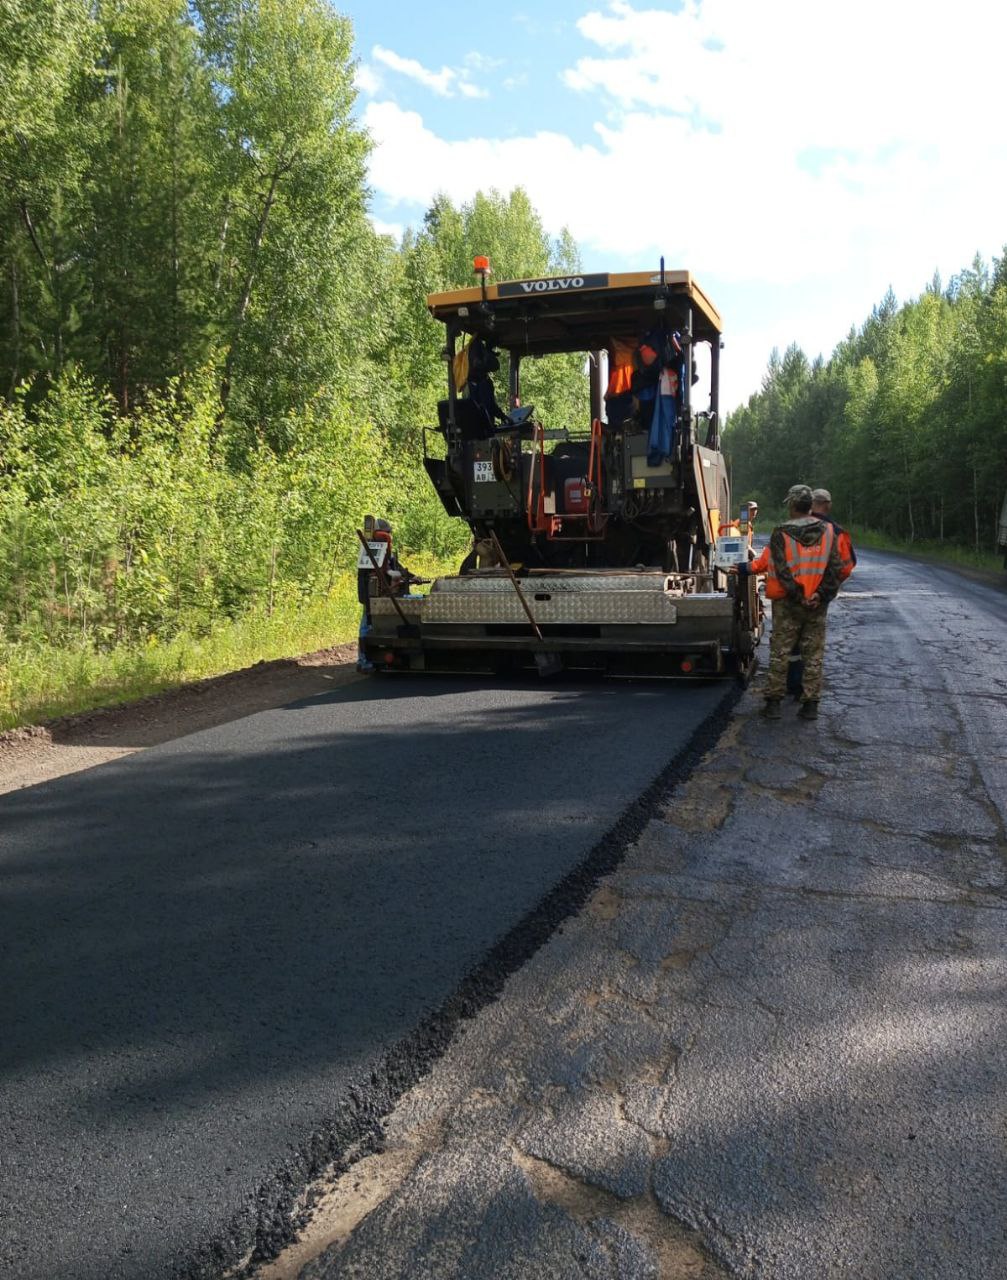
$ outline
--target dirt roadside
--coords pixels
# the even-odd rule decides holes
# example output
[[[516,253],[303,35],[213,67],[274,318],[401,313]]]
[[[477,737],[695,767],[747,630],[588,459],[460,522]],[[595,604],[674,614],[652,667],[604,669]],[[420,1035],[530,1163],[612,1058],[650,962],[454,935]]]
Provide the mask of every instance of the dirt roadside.
[[[102,708],[0,733],[0,795],[78,771],[337,686],[358,678],[355,669],[356,646],[353,642],[294,658],[260,662],[252,667],[197,682],[119,706]]]

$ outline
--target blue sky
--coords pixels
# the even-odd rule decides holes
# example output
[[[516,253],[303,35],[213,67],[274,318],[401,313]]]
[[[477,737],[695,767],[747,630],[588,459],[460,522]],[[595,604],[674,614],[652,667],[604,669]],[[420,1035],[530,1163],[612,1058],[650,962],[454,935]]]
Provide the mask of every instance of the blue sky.
[[[724,404],[732,407],[757,389],[770,350],[797,341],[811,357],[830,350],[892,286],[900,300],[919,293],[938,269],[945,280],[980,251],[987,259],[1007,243],[1007,127],[1002,60],[1007,34],[1007,7],[998,0],[959,0],[954,8],[929,0],[682,0],[672,3],[566,0],[485,5],[373,0],[339,5],[355,23],[360,113],[375,142],[370,171],[374,222],[395,233],[419,220],[436,191],[462,202],[480,188],[524,186],[552,233],[567,224],[579,242],[586,270],[649,269],[663,252],[670,266],[689,268],[712,296],[725,319]]]

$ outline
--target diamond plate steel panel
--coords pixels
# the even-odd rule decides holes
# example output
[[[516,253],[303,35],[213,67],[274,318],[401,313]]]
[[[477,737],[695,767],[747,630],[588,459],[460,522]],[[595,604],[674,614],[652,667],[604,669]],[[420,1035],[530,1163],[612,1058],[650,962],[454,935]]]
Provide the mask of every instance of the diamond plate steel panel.
[[[677,604],[663,591],[615,590],[594,590],[590,595],[579,592],[557,592],[548,600],[536,600],[534,594],[546,594],[537,583],[537,593],[526,591],[525,597],[537,622],[542,625],[557,623],[571,624],[675,624],[678,616]],[[450,624],[527,624],[527,616],[512,586],[508,582],[509,592],[431,593],[423,610],[423,625]]]
[[[519,579],[522,588],[531,599],[532,593],[597,593],[611,591],[637,591],[646,592],[663,591],[666,575],[658,573],[630,574],[562,576],[530,575]],[[439,578],[431,588],[430,598],[448,594],[461,595],[497,593],[514,595],[514,589],[509,577],[470,577]]]
[[[387,597],[372,597],[370,601],[370,610],[372,619],[382,618],[390,618],[396,625],[401,625],[402,620],[392,601]],[[419,624],[426,598],[411,600],[399,598],[399,603],[408,622]]]

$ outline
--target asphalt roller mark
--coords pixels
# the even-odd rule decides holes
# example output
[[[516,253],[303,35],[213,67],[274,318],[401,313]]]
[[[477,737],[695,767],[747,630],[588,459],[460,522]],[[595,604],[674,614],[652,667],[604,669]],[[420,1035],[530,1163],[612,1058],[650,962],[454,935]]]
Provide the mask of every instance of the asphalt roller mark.
[[[713,739],[735,697],[732,685],[474,685],[429,679],[366,682],[209,730],[100,768],[0,798],[0,956],[4,1033],[0,1048],[0,1275],[50,1280],[215,1276],[255,1248],[266,1252],[290,1236],[292,1206],[302,1185],[351,1144],[370,1135],[379,1116],[440,1052],[458,1018],[475,1011],[583,897],[646,819],[658,777],[668,780]]]

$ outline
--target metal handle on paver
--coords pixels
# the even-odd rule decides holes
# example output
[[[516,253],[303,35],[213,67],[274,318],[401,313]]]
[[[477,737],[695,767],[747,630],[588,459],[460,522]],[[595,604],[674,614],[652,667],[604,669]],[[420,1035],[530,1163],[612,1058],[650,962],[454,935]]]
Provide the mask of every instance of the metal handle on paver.
[[[511,567],[509,560],[505,555],[495,531],[490,528],[490,534],[500,562],[506,570],[526,615],[539,642],[544,644],[544,637],[522,591],[519,583]]]

